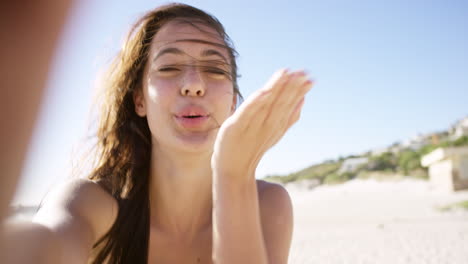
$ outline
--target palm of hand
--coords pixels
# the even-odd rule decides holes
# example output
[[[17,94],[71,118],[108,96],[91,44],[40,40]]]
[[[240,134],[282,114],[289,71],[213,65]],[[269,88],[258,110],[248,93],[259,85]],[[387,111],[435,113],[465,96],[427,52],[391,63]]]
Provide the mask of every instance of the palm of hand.
[[[299,120],[300,114],[304,101],[305,94],[312,88],[312,82],[303,71],[289,72],[286,70],[282,70],[275,73],[269,81],[264,87],[253,94],[241,105],[237,111],[224,122],[220,128],[215,143],[212,164],[213,169],[235,175],[249,175],[254,172],[261,158],[267,150],[277,143],[291,126]]]

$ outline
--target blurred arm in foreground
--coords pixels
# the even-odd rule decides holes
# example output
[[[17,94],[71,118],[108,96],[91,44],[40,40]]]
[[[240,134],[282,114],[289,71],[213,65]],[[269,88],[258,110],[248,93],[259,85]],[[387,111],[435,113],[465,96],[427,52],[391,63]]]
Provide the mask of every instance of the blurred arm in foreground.
[[[7,228],[3,223],[9,212],[9,205],[14,194],[18,183],[44,90],[53,56],[62,29],[66,18],[72,4],[72,0],[17,1],[8,0],[0,2],[0,37],[2,44],[0,48],[0,85],[2,92],[0,99],[0,119],[2,126],[0,133],[0,156],[2,172],[0,179],[0,220],[2,224],[2,229],[0,235],[0,255],[3,264],[7,253],[11,256],[18,253],[17,259],[11,258],[12,263],[23,263],[19,257],[30,256],[29,263],[38,263],[40,256],[30,251],[24,252],[32,245],[39,250],[50,246],[51,244],[41,239],[50,237],[46,228],[37,224],[25,224]],[[53,263],[51,259],[44,259],[44,263]]]

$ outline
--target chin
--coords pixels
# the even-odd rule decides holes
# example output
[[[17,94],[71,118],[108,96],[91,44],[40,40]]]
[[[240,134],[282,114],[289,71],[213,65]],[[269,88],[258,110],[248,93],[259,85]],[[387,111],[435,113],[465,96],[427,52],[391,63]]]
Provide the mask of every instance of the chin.
[[[213,152],[214,142],[217,134],[211,133],[191,133],[193,134],[182,135],[178,135],[176,141],[179,149],[183,152],[194,153],[209,152]]]

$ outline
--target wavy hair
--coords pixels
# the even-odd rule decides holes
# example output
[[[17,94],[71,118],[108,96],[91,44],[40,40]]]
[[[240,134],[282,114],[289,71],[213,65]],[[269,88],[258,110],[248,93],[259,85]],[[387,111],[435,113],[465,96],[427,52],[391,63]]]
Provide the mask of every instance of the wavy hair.
[[[95,243],[88,263],[147,263],[149,240],[149,218],[150,214],[149,197],[149,175],[151,148],[151,135],[146,117],[140,117],[135,113],[134,94],[140,90],[151,44],[154,37],[161,27],[172,20],[176,19],[194,26],[199,25],[205,25],[215,30],[224,41],[230,57],[231,75],[234,93],[238,98],[238,102],[242,99],[237,83],[237,69],[236,58],[237,54],[230,39],[221,23],[214,17],[199,9],[183,4],[174,3],[159,7],[145,14],[131,29],[122,48],[111,64],[103,79],[103,102],[98,125],[96,151],[97,162],[95,167],[87,178],[97,182],[117,200],[119,208],[117,217],[113,225],[108,232]]]

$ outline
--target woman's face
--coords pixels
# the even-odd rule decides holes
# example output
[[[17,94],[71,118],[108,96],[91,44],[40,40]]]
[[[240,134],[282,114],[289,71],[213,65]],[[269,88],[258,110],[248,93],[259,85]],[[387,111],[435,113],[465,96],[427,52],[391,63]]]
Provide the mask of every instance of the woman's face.
[[[150,50],[143,81],[143,94],[136,94],[135,99],[136,111],[139,116],[147,116],[148,123],[152,136],[152,144],[156,147],[173,149],[177,151],[190,152],[211,151],[219,126],[234,112],[236,100],[230,73],[229,55],[224,42],[215,30],[200,24],[194,26],[175,20],[164,25],[154,37]]]

